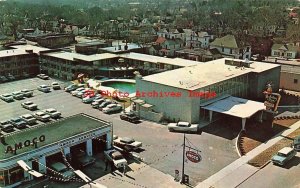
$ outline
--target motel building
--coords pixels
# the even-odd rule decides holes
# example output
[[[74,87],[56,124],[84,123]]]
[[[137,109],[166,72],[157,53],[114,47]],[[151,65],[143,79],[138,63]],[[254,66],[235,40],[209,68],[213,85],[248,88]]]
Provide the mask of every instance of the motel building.
[[[47,168],[51,164],[55,162],[60,162],[65,164],[63,157],[71,163],[78,151],[85,151],[86,155],[91,156],[112,147],[112,124],[108,122],[83,114],[78,114],[60,120],[30,128],[17,132],[6,135],[2,135],[1,139],[0,148],[0,187],[10,188],[22,185],[22,183],[38,178],[33,175],[19,165],[18,161],[23,161],[34,171],[43,175],[48,174],[54,176]]]
[[[265,98],[264,92],[268,83],[271,83],[274,92],[278,91],[279,87],[280,73],[280,65],[259,62],[255,62],[236,59],[223,58],[196,65],[188,66],[181,68],[147,76],[136,75],[136,97],[131,99],[134,105],[134,109],[141,117],[155,121],[160,121],[167,120],[175,122],[180,121],[185,121],[197,124],[207,123],[206,125],[224,115],[241,118],[242,128],[245,129],[246,120],[253,117],[261,121],[266,108],[263,102]]]

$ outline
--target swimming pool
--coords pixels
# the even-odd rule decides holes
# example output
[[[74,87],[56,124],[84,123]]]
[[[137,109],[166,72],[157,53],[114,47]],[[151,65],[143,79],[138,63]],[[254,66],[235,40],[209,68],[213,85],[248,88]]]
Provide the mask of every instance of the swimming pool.
[[[122,92],[129,92],[127,93],[131,94],[136,92],[136,88],[135,83],[126,82],[118,81],[105,81],[100,84],[103,86],[105,86],[110,87],[116,89],[117,89]]]

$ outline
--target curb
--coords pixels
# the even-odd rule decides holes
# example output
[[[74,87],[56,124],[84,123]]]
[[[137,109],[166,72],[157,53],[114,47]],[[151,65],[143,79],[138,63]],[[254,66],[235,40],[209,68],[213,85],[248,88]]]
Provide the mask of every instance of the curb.
[[[239,146],[239,142],[241,137],[241,132],[242,134],[243,130],[241,130],[238,135],[236,141],[235,145],[237,152],[240,158],[241,157],[243,156],[240,150]]]
[[[270,160],[269,159],[266,163],[259,167],[259,169],[262,169],[266,166],[272,161]]]

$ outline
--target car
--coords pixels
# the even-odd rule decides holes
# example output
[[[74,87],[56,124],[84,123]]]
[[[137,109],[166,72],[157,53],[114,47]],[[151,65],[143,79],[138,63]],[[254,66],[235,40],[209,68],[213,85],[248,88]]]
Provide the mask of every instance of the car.
[[[50,79],[48,78],[50,77],[45,74],[38,74],[37,77],[44,80]]]
[[[118,137],[117,139],[113,140],[113,144],[116,146],[121,148],[127,151],[133,151],[131,150],[135,151],[141,148],[142,147],[142,143],[138,141],[136,141],[132,138],[126,137]]]
[[[61,88],[58,82],[52,82],[51,84],[53,89],[56,90],[60,90]]]
[[[21,115],[20,118],[24,120],[28,125],[33,125],[37,123],[36,117],[35,119],[31,114],[23,114],[25,115]]]
[[[67,92],[70,92],[75,90],[79,88],[84,88],[84,84],[76,84],[78,85],[74,84],[72,84],[68,86],[63,89]]]
[[[15,127],[19,129],[22,129],[27,127],[27,123],[22,119],[19,117],[15,118],[10,119],[10,123]]]
[[[59,173],[58,174],[60,174],[61,178],[65,179],[64,180],[68,181],[73,178],[75,177],[75,173],[72,170],[68,169],[66,165],[60,162],[52,162],[54,163],[50,164],[50,168],[55,171]],[[56,172],[55,175],[57,175],[57,174]]]
[[[22,103],[21,102],[21,106],[26,109],[30,110],[34,110],[38,109],[38,106],[31,101],[27,101]]]
[[[75,159],[74,160],[74,161],[79,168],[83,168],[94,163],[95,163],[96,159],[94,157],[86,155],[88,154],[82,150],[81,150],[74,152],[75,153],[71,156],[75,156],[71,158]]]
[[[271,160],[273,163],[274,164],[278,165],[283,166],[296,155],[297,152],[292,148],[290,147],[285,147],[280,150],[273,156]]]
[[[1,131],[8,132],[6,133],[10,132],[13,132],[14,130],[14,126],[9,122],[11,121],[1,121],[0,123]]]
[[[40,111],[33,114],[33,116],[38,120],[44,122],[50,121],[50,115],[49,115],[44,112]]]
[[[51,91],[50,87],[47,85],[41,85],[37,87],[38,90],[46,93]]]
[[[21,91],[25,97],[32,97],[33,95],[33,91],[26,89],[25,89],[21,90]]]
[[[49,108],[49,109],[44,110],[45,113],[49,115],[50,115],[51,118],[56,119],[57,119],[61,117],[61,112],[60,112],[53,108]]]
[[[105,101],[101,103],[101,106],[100,104],[98,109],[102,111],[104,107],[105,108],[107,105],[112,104],[114,104],[112,103],[114,102],[109,99],[106,99]]]
[[[100,99],[96,99],[95,101],[95,98],[91,104],[92,107],[94,108],[98,108],[99,106],[100,104],[101,106],[101,102],[102,103],[106,100],[102,98]]]
[[[104,154],[107,159],[108,160],[112,162],[113,162],[114,166],[117,168],[123,168],[127,166],[127,161],[120,152],[114,149],[112,149],[104,151]]]
[[[120,119],[128,121],[132,123],[138,123],[140,120],[140,118],[132,112],[128,112],[124,113],[120,115]]]
[[[180,122],[182,121],[175,123],[169,123],[167,126],[169,131],[172,132],[174,131],[185,132],[191,133],[192,132],[196,133],[199,132],[198,124],[191,124],[188,122]]]
[[[76,97],[83,98],[84,94],[85,94],[89,95],[90,93],[90,89],[89,88],[85,88],[85,89],[81,91],[76,94]]]
[[[96,98],[96,95],[94,91],[89,89],[89,90],[84,91],[84,95],[83,93],[82,98],[89,97],[87,96],[92,96]]]
[[[2,94],[1,96],[0,94],[0,98],[4,101],[6,102],[10,102],[14,101],[13,95],[11,94]]]
[[[24,99],[24,95],[23,92],[19,91],[16,91],[12,93],[13,98],[19,100],[20,100]]]
[[[96,94],[95,99],[94,98],[93,102],[97,100],[103,99],[103,96],[100,94]]]
[[[92,103],[96,96],[92,94],[93,95],[89,95],[83,98],[82,101],[84,103]]]
[[[300,136],[296,136],[298,137],[294,138],[292,147],[295,149],[293,150],[300,151]]]
[[[76,89],[75,90],[70,92],[73,96],[75,96],[80,92],[86,90],[85,88],[81,87]]]
[[[109,114],[110,113],[120,112],[122,110],[122,106],[119,104],[111,104],[106,107],[102,109],[103,113]]]
[[[0,76],[0,82],[7,82],[9,80],[4,76]]]
[[[13,75],[9,74],[10,75],[7,75],[8,80],[12,81],[16,79]]]

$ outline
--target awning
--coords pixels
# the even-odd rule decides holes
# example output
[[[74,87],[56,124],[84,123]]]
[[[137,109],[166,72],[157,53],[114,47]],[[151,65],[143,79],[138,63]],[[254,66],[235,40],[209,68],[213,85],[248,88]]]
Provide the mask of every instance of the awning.
[[[264,103],[235,97],[229,96],[231,97],[224,98],[215,102],[212,103],[206,106],[202,107],[204,109],[229,115],[241,118],[249,118],[257,112],[266,109]]]

